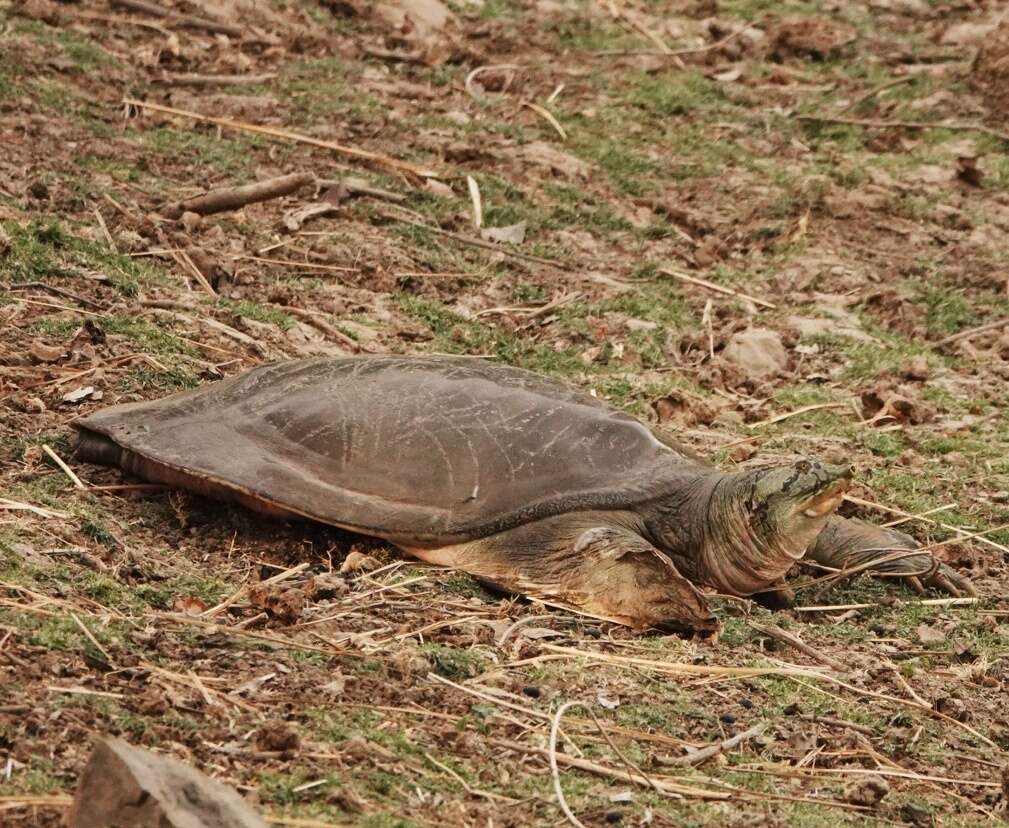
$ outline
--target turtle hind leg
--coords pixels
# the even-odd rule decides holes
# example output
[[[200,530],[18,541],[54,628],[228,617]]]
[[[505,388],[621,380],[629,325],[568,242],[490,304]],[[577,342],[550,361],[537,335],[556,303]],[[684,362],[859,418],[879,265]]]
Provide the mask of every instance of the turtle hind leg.
[[[685,629],[697,632],[713,632],[718,626],[702,594],[678,572],[670,560],[638,534],[607,519],[607,514],[578,513],[548,518],[481,539],[446,548],[429,550],[408,548],[416,556],[433,563],[450,566],[492,582],[508,592],[525,595],[640,629],[657,626],[669,629]]]
[[[834,515],[806,553],[807,558],[823,565],[837,569],[848,569],[886,557],[895,551],[906,550],[910,553],[920,548],[918,542],[909,535],[891,528],[879,526],[859,520]],[[884,576],[901,578],[919,593],[924,592],[924,587],[931,587],[955,596],[965,595],[976,596],[977,592],[970,580],[935,559],[930,551],[923,550],[918,554],[881,562],[871,570]]]

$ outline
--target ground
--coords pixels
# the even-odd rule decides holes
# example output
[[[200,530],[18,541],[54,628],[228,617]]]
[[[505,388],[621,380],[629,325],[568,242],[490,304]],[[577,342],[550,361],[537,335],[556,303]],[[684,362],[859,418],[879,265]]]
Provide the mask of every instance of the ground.
[[[550,722],[563,704],[558,776],[571,812],[585,825],[993,825],[1004,819],[1009,722],[1007,715],[1009,484],[1009,327],[946,340],[1009,315],[1009,136],[1001,132],[1009,38],[996,3],[870,2],[455,0],[446,19],[432,1],[305,0],[178,2],[159,18],[131,3],[25,1],[0,7],[0,646],[0,823],[59,826],[94,737],[110,733],[194,764],[234,786],[278,825],[563,825],[548,758]],[[465,575],[417,565],[384,546],[316,526],[275,522],[74,460],[71,420],[108,404],[160,396],[283,357],[356,352],[457,353],[499,360],[562,378],[670,431],[726,468],[810,455],[854,463],[858,483],[843,512],[877,522],[895,521],[973,581],[982,599],[963,603],[863,576],[799,589],[796,607],[773,612],[747,601],[716,601],[723,628],[717,641],[644,634],[488,592]],[[170,207],[201,192],[295,172],[343,181],[204,217]],[[669,761],[763,723],[764,732],[691,769]],[[758,375],[733,339],[758,340],[769,373]],[[482,229],[510,228],[480,246],[473,192],[479,194]],[[768,628],[780,626],[814,648],[809,656]],[[797,584],[823,574],[800,567]]]

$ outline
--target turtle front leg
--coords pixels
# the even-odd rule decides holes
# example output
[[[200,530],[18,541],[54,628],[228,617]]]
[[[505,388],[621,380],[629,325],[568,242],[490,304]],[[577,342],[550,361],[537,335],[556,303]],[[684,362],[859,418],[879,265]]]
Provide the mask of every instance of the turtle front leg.
[[[678,572],[670,560],[635,531],[612,521],[612,516],[601,513],[577,513],[548,518],[475,541],[438,549],[407,549],[414,555],[430,562],[450,566],[493,582],[509,592],[522,594],[640,629],[657,626],[712,632],[719,627],[702,594]]]
[[[838,569],[852,568],[887,556],[892,550],[918,550],[920,546],[911,536],[893,529],[870,524],[860,520],[833,516],[808,550],[805,557],[823,565]],[[923,550],[920,554],[881,563],[873,569],[881,574],[900,576],[919,593],[924,593],[924,587],[936,588],[954,596],[978,594],[970,580],[935,559],[931,552]]]

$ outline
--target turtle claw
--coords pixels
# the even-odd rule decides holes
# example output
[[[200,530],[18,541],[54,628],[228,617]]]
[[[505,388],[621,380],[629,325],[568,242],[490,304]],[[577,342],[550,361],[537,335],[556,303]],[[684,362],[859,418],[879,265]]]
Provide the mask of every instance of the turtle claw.
[[[906,583],[919,595],[925,595],[925,590],[918,576],[906,576]]]
[[[954,597],[976,597],[978,593],[970,580],[944,565],[940,563],[934,574],[925,581],[928,586],[946,593]]]

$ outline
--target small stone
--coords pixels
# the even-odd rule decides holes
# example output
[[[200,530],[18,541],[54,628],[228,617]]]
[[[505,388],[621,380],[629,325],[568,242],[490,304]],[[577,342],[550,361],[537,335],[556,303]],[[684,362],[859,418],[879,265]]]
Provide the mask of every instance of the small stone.
[[[286,723],[280,722],[265,723],[255,734],[255,744],[257,749],[261,751],[287,753],[297,752],[300,746],[300,739],[297,733],[290,728]]]
[[[779,334],[771,330],[759,328],[752,328],[734,334],[723,352],[724,358],[739,367],[752,379],[762,379],[777,374],[786,368],[788,361],[788,356],[781,338]]]
[[[940,630],[926,624],[922,624],[917,627],[916,632],[919,642],[926,646],[937,646],[946,643],[946,635]]]
[[[182,213],[180,220],[184,228],[187,232],[192,233],[199,229],[203,224],[203,216],[197,213],[190,211],[186,211]]]
[[[918,355],[904,360],[900,368],[900,372],[905,379],[916,381],[924,381],[928,379],[930,375],[929,364],[927,358],[923,355]]]
[[[542,696],[542,691],[540,687],[534,686],[526,686],[522,688],[522,693],[527,696],[531,698],[537,699]]]
[[[460,125],[464,125],[469,124],[472,120],[470,116],[465,112],[453,110],[445,113],[444,114],[445,119],[453,123]]]
[[[732,724],[736,722],[737,718],[734,714],[730,713],[724,713],[719,716],[719,720],[724,723],[728,724]]]
[[[607,811],[605,815],[606,822],[610,824],[616,824],[621,822],[624,816],[623,812],[615,810]]]
[[[884,778],[870,776],[851,781],[844,789],[843,798],[847,803],[868,807],[876,807],[890,791],[889,785]]]

